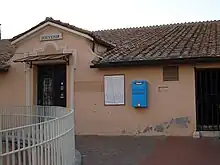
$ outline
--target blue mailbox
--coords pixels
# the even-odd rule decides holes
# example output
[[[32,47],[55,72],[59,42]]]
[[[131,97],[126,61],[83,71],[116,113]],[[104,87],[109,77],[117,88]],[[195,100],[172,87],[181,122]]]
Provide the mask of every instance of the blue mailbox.
[[[143,80],[135,80],[133,81],[132,82],[132,107],[137,108],[144,108],[148,107],[148,85],[147,81]]]

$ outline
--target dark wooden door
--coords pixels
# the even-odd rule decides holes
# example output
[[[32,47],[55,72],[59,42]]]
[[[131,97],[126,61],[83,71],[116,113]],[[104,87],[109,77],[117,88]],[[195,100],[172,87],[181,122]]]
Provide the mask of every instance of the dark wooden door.
[[[51,106],[59,106],[66,107],[66,66],[64,65],[49,65],[45,66],[38,66],[38,105]]]

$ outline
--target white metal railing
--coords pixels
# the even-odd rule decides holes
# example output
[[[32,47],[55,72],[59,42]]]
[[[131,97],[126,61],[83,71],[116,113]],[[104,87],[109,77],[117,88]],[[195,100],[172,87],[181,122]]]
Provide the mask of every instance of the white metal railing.
[[[62,107],[44,106],[34,106],[30,107],[14,107],[0,108],[0,165],[74,165],[75,152],[74,129],[74,113],[72,109]]]

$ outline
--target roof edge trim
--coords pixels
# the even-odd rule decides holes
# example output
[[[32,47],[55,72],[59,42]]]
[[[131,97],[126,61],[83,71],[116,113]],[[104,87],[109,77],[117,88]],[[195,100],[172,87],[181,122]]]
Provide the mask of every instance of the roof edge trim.
[[[13,38],[11,39],[11,43],[14,44],[15,44],[20,41],[36,32],[49,25],[51,25],[52,26],[63,30],[66,31],[79,35],[88,39],[92,41],[93,41],[93,37],[92,37],[87,34],[85,34],[81,32],[79,32],[75,30],[62,26],[52,22],[49,21],[44,23],[43,24],[36,27],[33,27],[35,28],[27,31],[26,32],[28,33],[23,32],[26,33],[13,40]]]
[[[197,57],[195,58],[189,58],[165,59],[152,60],[130,61],[112,62],[106,63],[102,63],[90,65],[90,68],[107,68],[120,67],[124,67],[141,66],[156,66],[161,65],[178,64],[188,64],[203,63],[220,62],[220,57]]]

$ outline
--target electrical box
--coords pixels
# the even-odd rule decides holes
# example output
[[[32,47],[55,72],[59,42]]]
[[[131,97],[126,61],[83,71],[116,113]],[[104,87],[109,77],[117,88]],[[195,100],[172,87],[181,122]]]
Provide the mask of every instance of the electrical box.
[[[148,85],[147,81],[143,80],[135,80],[133,81],[132,82],[132,107],[135,108],[144,108],[148,107]]]

